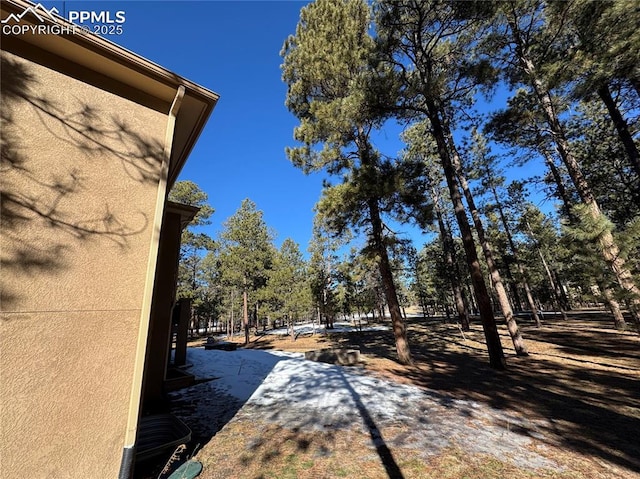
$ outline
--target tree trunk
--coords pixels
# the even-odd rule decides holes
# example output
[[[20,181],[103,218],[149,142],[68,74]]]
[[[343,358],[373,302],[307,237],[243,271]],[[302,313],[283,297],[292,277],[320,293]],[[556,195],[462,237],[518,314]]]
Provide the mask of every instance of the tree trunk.
[[[253,315],[253,326],[255,329],[255,335],[257,336],[259,333],[258,308],[259,310],[258,302],[256,302],[252,313]]]
[[[476,251],[476,247],[468,221],[458,186],[455,179],[455,171],[450,157],[444,132],[438,110],[433,100],[427,97],[426,103],[434,137],[436,141],[439,155],[442,165],[461,234],[473,287],[484,331],[491,367],[502,370],[506,368],[506,363],[490,300]]]
[[[456,175],[461,185],[470,210],[478,237],[490,274],[493,283],[500,308],[504,316],[507,327],[509,333],[517,355],[520,356],[528,356],[528,352],[513,313],[503,281],[494,261],[493,254],[490,243],[486,237],[484,228],[472,194],[466,178],[463,173],[461,160],[456,149],[453,144],[451,133],[445,122],[445,136],[449,141],[449,145],[452,153],[451,158]]]
[[[413,362],[407,337],[406,326],[401,314],[392,272],[386,247],[383,240],[382,225],[378,204],[376,199],[371,199],[368,203],[370,217],[372,228],[372,239],[374,248],[378,255],[378,264],[384,288],[385,295],[390,314],[399,362],[410,366]]]
[[[290,331],[291,339],[294,343],[296,339],[294,327],[293,315],[290,312],[289,317]]]
[[[551,272],[560,298],[561,304],[566,311],[570,311],[574,308],[566,292],[565,287],[559,274],[554,268]],[[564,319],[567,319],[566,315],[564,311],[563,312]]]
[[[451,227],[447,221],[445,225],[447,236],[450,241],[450,250],[453,263],[453,272],[454,274],[456,287],[454,291],[454,296],[457,303],[457,309],[463,308],[462,309],[464,313],[461,318],[462,328],[465,332],[470,330],[470,308],[467,298],[471,296],[466,294],[465,285],[463,281],[463,276],[459,266],[458,257],[458,253],[456,250],[456,246],[451,233]]]
[[[495,187],[491,187],[492,191],[498,210],[500,218],[502,223],[519,272],[522,284],[525,291],[530,310],[532,311],[532,316],[538,329],[541,325],[540,319],[537,313],[537,309],[535,304],[527,278],[526,271],[519,258],[518,249],[515,244],[512,233],[504,213],[503,207],[500,201]]]
[[[444,299],[445,318],[444,323],[447,324],[451,323],[451,317],[450,306],[447,298]]]
[[[605,302],[610,310],[613,316],[614,325],[616,329],[621,330],[626,330],[626,322],[623,316],[618,302],[615,298],[610,288],[601,285],[600,287],[602,291]]]
[[[453,289],[454,299],[461,325],[462,331],[470,331],[470,326],[468,310],[464,297],[464,293],[459,281],[455,281]]]
[[[571,306],[562,286],[558,280],[557,274],[554,274],[550,268],[546,260],[538,242],[527,219],[525,223],[530,236],[534,243],[534,246],[540,258],[546,273],[558,308],[562,312],[563,319],[567,320],[566,310],[571,310]]]
[[[428,317],[428,312],[426,311],[426,307],[425,300],[422,288],[422,285],[420,284],[419,273],[418,261],[416,259],[416,266],[415,275],[417,287],[418,289],[419,301],[422,311],[423,315],[423,319]]]
[[[523,308],[519,290],[518,289],[518,281],[514,277],[511,271],[509,262],[505,257],[505,264],[504,268],[506,276],[508,281],[507,284],[511,293],[512,298],[511,303],[516,311],[521,311]]]
[[[575,218],[571,210],[572,201],[569,194],[566,189],[564,183],[552,156],[548,153],[544,147],[541,147],[541,152],[545,159],[545,162],[549,168],[557,187],[557,194],[562,203],[562,208],[569,221],[573,223]]]
[[[586,206],[591,217],[597,221],[603,216],[594,195],[575,158],[572,153],[554,106],[551,96],[537,77],[533,63],[524,53],[523,45],[518,34],[517,27],[512,22],[511,27],[514,32],[517,44],[516,49],[522,69],[528,76],[537,99],[541,107],[557,148],[558,152],[564,163],[581,200]],[[618,286],[630,297],[629,304],[632,314],[638,314],[640,310],[640,290],[636,285],[630,272],[626,266],[625,261],[620,255],[620,251],[614,240],[611,229],[605,229],[598,237],[599,248],[605,261],[614,273]]]
[[[627,154],[628,159],[636,174],[640,179],[640,156],[637,147],[629,130],[628,125],[617,106],[612,96],[607,84],[603,84],[597,91],[599,96],[605,105],[608,111]]]
[[[249,342],[249,330],[248,307],[248,293],[245,285],[243,292],[243,325],[245,338],[244,343],[246,346]]]
[[[479,312],[473,291],[471,286],[468,281],[465,281],[464,286],[469,303],[470,314],[477,315],[479,314]],[[470,321],[471,323],[471,316]]]
[[[449,272],[449,277],[454,297],[454,301],[462,329],[466,332],[470,330],[468,311],[465,304],[462,292],[460,274],[457,263],[454,258],[454,242],[450,231],[445,224],[442,213],[442,209],[440,203],[440,198],[434,188],[432,195],[441,237],[443,251]]]
[[[541,326],[541,321],[537,312],[536,304],[532,294],[530,286],[525,276],[525,272],[523,266],[519,265],[520,269],[520,273],[523,277],[523,285],[529,306],[532,312],[532,316],[536,325],[539,329]]]
[[[234,334],[235,325],[234,324],[234,294],[234,290],[232,290],[231,297],[231,301],[230,322],[230,330],[229,339],[232,339]]]

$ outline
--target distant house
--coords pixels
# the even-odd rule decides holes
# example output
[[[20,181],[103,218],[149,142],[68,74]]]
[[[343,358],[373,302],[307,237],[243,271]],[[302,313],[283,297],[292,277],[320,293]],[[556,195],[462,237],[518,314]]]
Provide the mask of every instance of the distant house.
[[[18,33],[9,27],[1,42],[1,96],[2,134],[0,253],[0,477],[103,478],[130,477],[143,401],[152,401],[161,391],[166,374],[180,232],[197,210],[167,202],[167,196],[218,99],[218,95],[100,37],[84,33],[64,34]],[[3,24],[67,24],[64,20],[33,16],[34,5],[21,0],[1,1]]]

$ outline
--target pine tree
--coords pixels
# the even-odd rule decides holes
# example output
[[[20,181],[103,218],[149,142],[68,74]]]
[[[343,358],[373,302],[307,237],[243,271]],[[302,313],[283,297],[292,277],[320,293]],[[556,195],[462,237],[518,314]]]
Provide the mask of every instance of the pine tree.
[[[524,252],[533,252],[535,257],[539,258],[549,283],[552,294],[558,307],[563,314],[565,310],[571,310],[572,306],[565,290],[565,285],[561,277],[564,278],[563,263],[560,259],[564,254],[560,249],[560,240],[557,229],[549,217],[545,216],[536,206],[526,201],[521,193],[521,186],[515,183],[507,190],[512,203],[521,205],[518,223],[516,228],[524,238],[523,242],[524,246],[519,249]],[[528,262],[530,268],[539,262],[533,259]]]
[[[272,264],[268,274],[268,280],[263,297],[272,304],[271,310],[277,315],[287,319],[292,340],[295,340],[294,327],[295,322],[308,314],[311,308],[311,300],[307,269],[307,265],[297,243],[287,237],[283,242],[279,250],[275,253]]]
[[[517,356],[528,356],[528,352],[511,306],[502,277],[498,269],[494,258],[493,247],[490,243],[476,203],[465,175],[461,159],[456,147],[454,146],[451,134],[449,132],[448,139],[452,155],[451,155],[457,178],[466,199],[484,256],[500,307],[506,322],[508,331],[513,343]],[[539,319],[536,321],[539,326]]]
[[[430,125],[430,132],[436,142],[437,150],[462,238],[473,286],[483,325],[491,366],[502,370],[506,365],[489,296],[477,255],[475,244],[465,210],[457,177],[451,145],[452,134],[450,130],[452,106],[468,104],[475,77],[491,73],[481,65],[469,65],[464,54],[469,50],[475,30],[475,21],[465,17],[470,13],[466,7],[483,9],[481,5],[442,1],[422,2],[398,2],[390,1],[377,4],[377,24],[379,35],[380,55],[394,72],[402,94],[397,103],[397,109],[406,115],[419,115],[427,118]]]
[[[317,312],[319,325],[324,323],[327,329],[332,329],[334,321],[338,308],[336,304],[335,293],[335,266],[338,260],[335,252],[338,247],[335,240],[331,239],[317,222],[314,223],[313,236],[309,244],[308,250],[311,255],[308,270],[312,301],[315,305]]]
[[[541,325],[536,306],[527,277],[524,265],[519,259],[519,253],[514,238],[513,232],[507,217],[505,202],[501,200],[498,190],[504,183],[504,177],[499,175],[497,164],[497,158],[491,154],[484,138],[477,130],[472,132],[472,152],[475,158],[475,168],[478,169],[482,177],[482,185],[484,190],[490,192],[493,202],[492,207],[496,209],[510,249],[512,257],[520,275],[520,281],[524,289],[531,314],[537,326]]]
[[[405,322],[402,318],[388,250],[390,238],[384,224],[385,215],[391,214],[408,219],[407,205],[416,206],[423,220],[427,215],[426,200],[411,183],[420,174],[381,156],[372,143],[371,133],[385,121],[376,109],[377,98],[369,93],[376,74],[371,65],[374,42],[368,32],[371,20],[369,8],[364,0],[319,0],[302,9],[296,33],[288,38],[283,49],[283,78],[288,87],[286,106],[300,120],[293,137],[303,145],[286,150],[293,164],[306,172],[321,171],[340,176],[340,184],[325,187],[317,210],[328,230],[339,236],[350,228],[367,233],[368,244],[363,252],[377,260],[391,317],[399,362],[406,364],[412,363]]]
[[[511,0],[506,2],[497,2],[498,7],[492,20],[496,33],[494,39],[501,41],[504,55],[514,59],[505,61],[506,72],[513,83],[519,83],[529,87],[543,116],[559,155],[591,221],[603,225],[610,224],[603,214],[595,195],[567,137],[566,129],[561,120],[562,101],[553,93],[554,79],[546,75],[549,62],[548,54],[552,49],[552,42],[559,32],[552,29],[562,27],[553,25],[547,29],[545,5],[541,0]],[[618,286],[629,299],[629,304],[634,317],[640,316],[640,291],[624,259],[620,254],[620,248],[613,235],[612,228],[602,228],[596,240],[599,251],[615,276]],[[493,49],[499,44],[495,43]]]
[[[428,171],[426,188],[431,191],[440,237],[440,242],[447,266],[443,271],[450,282],[458,317],[464,331],[470,330],[468,309],[466,303],[462,286],[462,277],[456,256],[456,252],[451,230],[446,219],[445,208],[441,201],[443,194],[440,184],[440,170],[435,143],[430,140],[427,122],[419,122],[412,125],[403,132],[402,137],[406,145],[402,153],[404,161],[422,161],[426,166]]]
[[[557,53],[553,74],[565,79],[570,86],[574,97],[583,99],[598,98],[606,108],[613,123],[619,139],[623,145],[629,164],[635,172],[636,179],[640,178],[640,155],[629,124],[624,114],[624,106],[629,110],[637,108],[640,94],[640,35],[638,27],[640,16],[636,2],[631,0],[605,1],[575,0],[570,2],[560,1],[550,1],[548,7],[549,24],[562,26],[559,30],[564,34]],[[636,91],[635,102],[631,102],[623,92],[629,84]],[[620,92],[615,97],[613,92]]]
[[[625,157],[624,147],[616,134],[614,125],[600,102],[590,101],[582,101],[574,109],[575,113],[567,124],[567,134],[575,155],[583,169],[585,175],[603,212],[615,225],[618,230],[623,229],[627,223],[640,215],[640,177],[634,175]]]
[[[198,317],[203,316],[211,317],[216,312],[216,302],[207,294],[208,286],[203,270],[205,255],[216,248],[215,242],[207,234],[197,231],[199,227],[210,224],[210,218],[215,210],[209,205],[207,194],[199,188],[197,184],[191,181],[178,181],[173,186],[167,198],[171,201],[200,208],[193,219],[182,233],[181,240],[179,262],[177,293],[177,299],[185,298],[191,300],[191,320],[193,329],[199,330]]]
[[[249,343],[249,295],[255,292],[266,284],[269,269],[273,260],[273,236],[263,219],[263,214],[250,199],[245,199],[236,213],[226,220],[224,224],[224,229],[220,234],[220,265],[222,272],[223,280],[230,288],[241,292],[243,307],[242,312],[245,337],[245,344]]]

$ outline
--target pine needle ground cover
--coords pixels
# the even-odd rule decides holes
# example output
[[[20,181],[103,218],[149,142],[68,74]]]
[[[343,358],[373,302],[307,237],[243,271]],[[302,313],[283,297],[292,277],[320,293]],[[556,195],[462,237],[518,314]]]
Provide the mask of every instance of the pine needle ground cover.
[[[548,317],[540,330],[525,322],[523,326],[531,357],[516,357],[506,330],[500,330],[509,366],[504,373],[489,369],[479,324],[463,335],[456,325],[415,318],[409,320],[409,334],[416,366],[403,366],[395,361],[393,337],[388,331],[370,331],[300,336],[296,341],[272,335],[253,337],[250,348],[257,352],[288,351],[292,354],[325,347],[359,347],[367,363],[358,367],[325,366],[332,369],[333,376],[301,389],[306,377],[303,366],[284,383],[267,373],[257,395],[270,398],[235,405],[219,420],[220,414],[202,418],[202,424],[215,424],[214,429],[196,431],[196,458],[205,465],[201,478],[271,478],[469,478],[482,479],[507,477],[540,478],[640,478],[640,396],[637,391],[640,368],[640,339],[636,333],[615,331],[599,313],[572,314],[568,321]],[[340,394],[348,394],[330,378],[344,375],[353,392],[362,391],[359,381],[376,380],[382,396],[393,397],[398,404],[383,410],[391,413],[387,417],[369,400],[379,401],[375,388],[368,398],[357,392],[362,408],[344,417],[339,414]],[[212,408],[202,407],[209,399],[194,397],[174,403],[174,412],[192,423]],[[393,396],[401,386],[408,387],[404,401]],[[412,393],[418,388],[426,394],[418,402]]]

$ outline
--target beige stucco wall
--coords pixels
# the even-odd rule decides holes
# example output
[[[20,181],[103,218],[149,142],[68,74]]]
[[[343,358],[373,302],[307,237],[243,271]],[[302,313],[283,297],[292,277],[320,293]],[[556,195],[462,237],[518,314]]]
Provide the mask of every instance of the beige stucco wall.
[[[162,399],[163,386],[168,360],[170,342],[172,307],[175,298],[181,233],[181,217],[179,213],[165,210],[158,254],[158,261],[154,284],[153,300],[150,317],[150,326],[148,335],[142,398],[143,402],[149,404]]]
[[[2,262],[0,316],[0,475],[4,477],[117,477],[120,463],[129,407],[134,358],[152,236],[167,116],[17,56],[2,52],[2,128],[3,152],[0,185],[3,194],[0,251]]]

